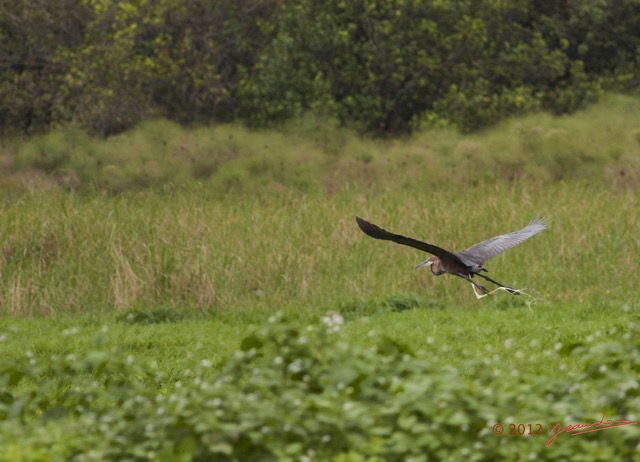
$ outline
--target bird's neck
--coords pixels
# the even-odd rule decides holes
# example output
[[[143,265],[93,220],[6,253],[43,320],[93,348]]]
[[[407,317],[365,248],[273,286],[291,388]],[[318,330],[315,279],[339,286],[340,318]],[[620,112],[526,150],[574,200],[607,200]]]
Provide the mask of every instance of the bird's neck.
[[[430,267],[433,274],[437,276],[443,274],[445,271],[442,269],[440,260],[439,259],[435,259]]]

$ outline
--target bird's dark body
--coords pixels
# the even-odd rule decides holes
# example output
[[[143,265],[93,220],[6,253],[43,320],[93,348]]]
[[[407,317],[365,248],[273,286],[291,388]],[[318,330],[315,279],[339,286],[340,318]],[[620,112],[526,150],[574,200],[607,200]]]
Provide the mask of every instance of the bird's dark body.
[[[436,276],[447,273],[455,275],[467,280],[484,292],[489,293],[486,288],[474,282],[471,278],[477,275],[505,289],[512,294],[518,294],[519,292],[492,279],[479,273],[486,270],[483,265],[485,261],[506,250],[520,243],[545,229],[547,225],[543,220],[532,220],[526,227],[521,230],[492,238],[474,245],[460,252],[450,252],[432,244],[389,232],[356,216],[357,224],[364,233],[373,238],[390,241],[415,248],[433,255],[418,266],[430,266],[432,273]]]
[[[430,267],[432,273],[437,276],[447,273],[452,274],[465,274],[471,277],[474,273],[469,266],[462,264],[462,263],[449,260],[438,259],[438,261],[431,264]]]

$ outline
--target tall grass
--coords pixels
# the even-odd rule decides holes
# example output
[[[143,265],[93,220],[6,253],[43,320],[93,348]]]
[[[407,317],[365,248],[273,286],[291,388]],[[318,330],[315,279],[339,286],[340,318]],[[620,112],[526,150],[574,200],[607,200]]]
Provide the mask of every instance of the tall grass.
[[[185,129],[163,120],[145,122],[132,131],[104,140],[89,138],[80,131],[69,128],[25,140],[4,140],[0,145],[0,189],[43,189],[99,190],[117,193],[167,185],[185,185],[195,180],[220,195],[244,193],[263,194],[265,190],[292,189],[300,193],[335,192],[348,188],[360,189],[374,186],[380,190],[404,188],[415,191],[452,187],[463,188],[476,184],[527,181],[542,183],[586,178],[597,187],[640,188],[640,105],[636,97],[610,96],[599,104],[568,117],[554,117],[541,113],[511,120],[484,132],[465,137],[451,130],[436,130],[401,139],[376,140],[359,137],[326,121],[311,117],[292,123],[278,131],[253,131],[229,125]]]
[[[232,126],[183,129],[164,121],[149,122],[128,133],[100,142],[71,129],[27,140],[4,140],[1,146],[3,171],[0,180],[6,198],[0,213],[0,312],[17,315],[54,315],[60,312],[115,311],[148,306],[193,307],[204,310],[271,309],[287,306],[328,309],[368,300],[402,299],[468,307],[502,302],[505,293],[476,302],[467,283],[448,276],[435,278],[428,272],[412,269],[425,256],[417,251],[366,238],[355,226],[353,216],[360,215],[387,228],[457,250],[494,235],[521,228],[535,215],[552,217],[550,230],[488,263],[492,277],[550,302],[615,297],[625,300],[638,295],[634,264],[640,245],[637,235],[640,176],[640,106],[634,98],[613,96],[598,105],[569,117],[552,118],[544,113],[513,120],[491,130],[465,137],[450,131],[430,132],[399,140],[367,140],[311,117],[277,131],[258,132]]]
[[[60,312],[110,311],[147,306],[196,307],[200,309],[274,309],[292,305],[326,310],[362,298],[379,300],[405,294],[417,300],[472,307],[499,302],[506,294],[477,302],[466,282],[449,276],[435,278],[428,271],[412,269],[425,255],[410,249],[367,238],[355,225],[354,215],[359,214],[389,229],[459,250],[480,240],[522,227],[536,214],[552,217],[550,229],[487,264],[494,279],[530,292],[550,302],[607,297],[626,299],[639,295],[633,260],[640,252],[637,192],[632,191],[596,190],[577,181],[544,186],[486,185],[458,191],[453,188],[424,193],[418,189],[345,191],[332,195],[283,192],[263,196],[219,197],[205,190],[127,193],[114,198],[106,195],[76,195],[62,192],[34,193],[5,204],[0,215],[1,244],[0,311],[16,315],[53,315]]]

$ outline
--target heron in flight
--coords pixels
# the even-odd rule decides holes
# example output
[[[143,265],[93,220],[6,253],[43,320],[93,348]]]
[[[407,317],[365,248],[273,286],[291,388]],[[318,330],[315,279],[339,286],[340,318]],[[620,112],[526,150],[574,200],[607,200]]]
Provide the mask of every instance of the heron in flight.
[[[484,287],[471,279],[476,275],[497,285],[512,294],[519,295],[520,291],[502,284],[481,273],[487,271],[483,266],[486,261],[502,252],[523,242],[547,228],[547,224],[544,219],[535,218],[523,229],[491,238],[476,244],[460,252],[451,252],[429,243],[392,233],[356,216],[357,224],[366,235],[376,239],[387,240],[421,250],[433,255],[421,263],[417,267],[429,266],[433,274],[437,276],[446,273],[458,276],[468,281],[486,295],[490,292]]]

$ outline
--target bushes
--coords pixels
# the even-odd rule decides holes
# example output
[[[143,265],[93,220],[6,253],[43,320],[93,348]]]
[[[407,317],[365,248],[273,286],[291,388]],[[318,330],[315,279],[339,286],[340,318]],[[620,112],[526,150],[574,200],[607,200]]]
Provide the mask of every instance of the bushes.
[[[161,0],[157,2],[118,2],[102,1],[58,3],[47,0],[33,0],[28,2],[17,2],[7,7],[9,14],[4,16],[0,35],[11,58],[1,70],[0,101],[0,124],[5,130],[38,131],[62,123],[75,122],[95,134],[108,135],[121,132],[146,117],[161,113],[179,122],[202,122],[213,118],[227,120],[233,117],[233,94],[243,68],[250,67],[265,41],[259,25],[261,21],[268,21],[275,3],[258,0],[208,2],[203,0],[185,3],[174,0]]]
[[[407,347],[383,336],[376,348],[353,347],[340,339],[341,317],[334,313],[317,325],[294,327],[276,316],[244,339],[239,350],[221,371],[214,371],[206,360],[195,371],[185,371],[182,380],[171,384],[151,367],[111,349],[101,336],[92,350],[78,357],[52,358],[40,363],[31,358],[1,365],[0,376],[4,390],[0,402],[0,460],[39,460],[46,447],[50,458],[69,460],[426,460],[521,460],[523,453],[540,460],[567,460],[571,455],[582,454],[585,461],[610,459],[631,460],[637,449],[638,426],[629,426],[572,438],[563,433],[547,448],[548,432],[555,423],[596,422],[604,411],[608,418],[633,420],[639,404],[637,377],[640,367],[637,335],[629,333],[614,342],[556,346],[558,354],[579,356],[585,370],[545,377],[519,373],[495,358],[469,358],[463,372],[429,365],[415,359]],[[511,424],[532,423],[534,434],[540,422],[541,434],[510,435]],[[504,424],[505,432],[500,437],[491,431],[494,423]]]
[[[640,7],[637,2],[555,2],[552,6],[529,0],[515,3],[450,1],[434,2],[361,0],[356,2],[299,0],[284,2],[273,0],[232,0],[181,2],[173,0],[150,2],[54,2],[50,0],[8,1],[0,21],[0,40],[6,58],[0,64],[0,127],[6,131],[40,131],[71,122],[102,136],[117,133],[150,116],[163,116],[182,123],[240,120],[262,126],[286,120],[308,111],[331,115],[358,129],[372,132],[398,133],[434,123],[451,123],[465,130],[477,129],[513,114],[543,107],[559,112],[573,111],[594,99],[603,88],[637,89]]]

